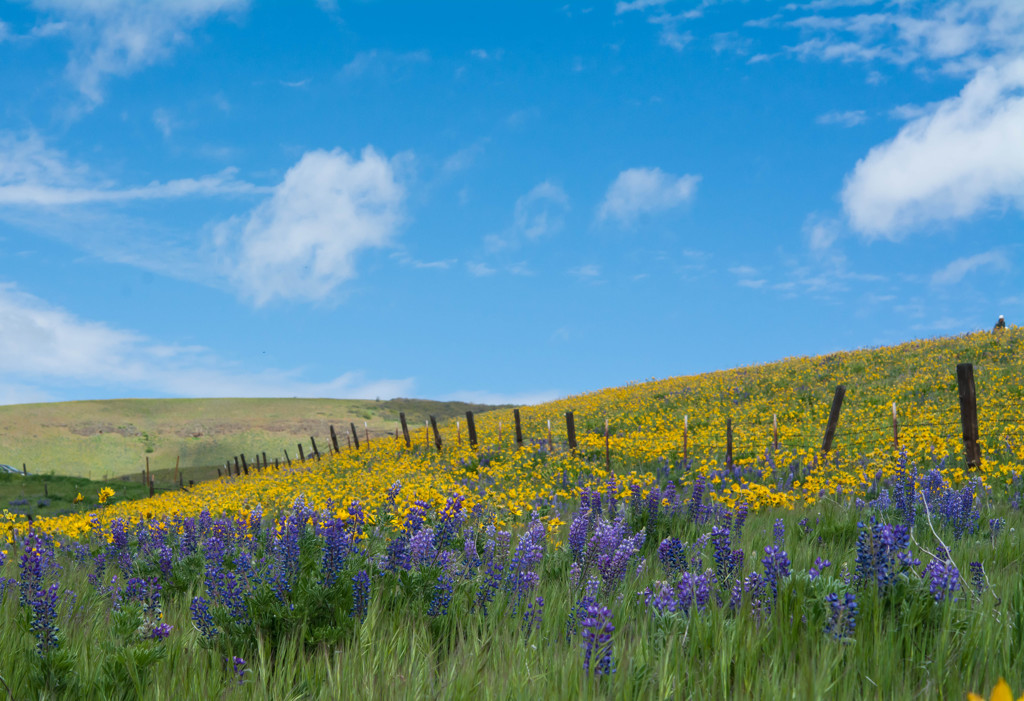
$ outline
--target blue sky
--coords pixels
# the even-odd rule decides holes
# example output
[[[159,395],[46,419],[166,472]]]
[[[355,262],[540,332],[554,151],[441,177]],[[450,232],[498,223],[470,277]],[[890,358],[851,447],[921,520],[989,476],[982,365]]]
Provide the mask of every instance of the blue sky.
[[[1024,318],[1021,266],[1024,201],[1024,4],[1017,0],[890,1],[660,0],[596,3],[247,2],[243,0],[33,0],[0,3],[0,403],[127,397],[212,396],[418,397],[526,403],[636,381],[987,328],[1003,313],[1011,324]]]

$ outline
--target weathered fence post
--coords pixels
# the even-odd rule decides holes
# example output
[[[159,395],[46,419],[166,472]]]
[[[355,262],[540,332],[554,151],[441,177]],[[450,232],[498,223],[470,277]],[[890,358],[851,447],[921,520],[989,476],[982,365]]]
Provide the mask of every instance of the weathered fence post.
[[[553,438],[552,433],[551,420],[549,419],[547,420],[548,438],[548,446],[549,452],[553,452]]]
[[[301,443],[298,443],[297,446],[299,454],[299,458],[300,462],[305,461],[305,456]]]
[[[152,497],[155,495],[155,488],[154,481],[150,478],[149,485],[149,496]]]
[[[26,476],[27,476],[27,464],[25,463],[23,463],[23,475]]]
[[[369,446],[370,442],[370,435],[368,431],[368,425],[366,421],[364,421],[364,430],[366,441],[367,446]]]
[[[578,446],[577,443],[574,419],[574,415],[572,411],[567,411],[565,415],[569,448],[572,450],[576,450]]]
[[[262,452],[263,463],[263,467],[265,470],[268,466],[268,462],[266,452]]]
[[[472,411],[467,411],[466,414],[468,435],[471,448],[476,448],[478,443],[474,416]]]
[[[824,455],[828,454],[831,450],[839,419],[841,407],[846,390],[844,385],[840,385],[836,388],[830,411],[825,434],[823,440],[821,452]]]
[[[520,411],[517,407],[514,411],[515,433],[517,448],[521,448],[523,442]]]
[[[773,414],[773,449],[778,450],[779,446],[777,414]]]
[[[312,449],[313,454],[318,461],[320,458],[320,454],[316,445],[315,438],[316,437],[310,436]]]
[[[290,457],[286,449],[284,449],[284,456],[289,466],[291,466],[292,462]]]
[[[438,452],[440,452],[442,448],[442,441],[437,425],[436,419],[434,415],[429,415],[429,422],[433,432],[435,445]]]
[[[733,438],[732,419],[727,417],[726,436],[726,466],[731,467],[733,463]]]
[[[400,412],[399,416],[404,439],[407,448],[411,447],[411,440],[407,423],[405,414],[404,412]]]
[[[243,470],[245,475],[248,475],[249,473],[248,467],[244,454],[241,454],[241,462]]]
[[[893,440],[893,446],[895,450],[899,450],[899,435],[897,413],[897,405],[894,401],[892,404],[892,418]]]
[[[222,477],[222,473],[220,467],[218,466],[217,468],[218,478],[220,478]]]
[[[360,447],[359,440],[356,428],[354,422],[350,422],[350,427],[351,433],[353,440],[354,445],[357,451]]]
[[[969,466],[975,467],[981,464],[981,452],[979,442],[979,427],[978,423],[976,389],[974,380],[973,365],[969,363],[962,363],[957,365],[957,376],[963,439],[966,459]]]
[[[340,452],[339,445],[335,429],[332,424],[330,426],[330,434],[333,448],[335,453]]]

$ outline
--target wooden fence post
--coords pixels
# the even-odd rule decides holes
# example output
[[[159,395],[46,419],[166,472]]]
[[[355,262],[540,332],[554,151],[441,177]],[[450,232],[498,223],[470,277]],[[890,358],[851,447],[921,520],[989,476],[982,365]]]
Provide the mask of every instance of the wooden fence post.
[[[779,447],[778,429],[777,414],[773,414],[773,449],[778,451]]]
[[[978,423],[976,389],[974,380],[973,365],[969,363],[962,363],[957,365],[957,376],[961,418],[965,454],[968,466],[975,467],[981,464],[981,452],[979,442],[979,427]]]
[[[330,426],[330,434],[333,447],[335,453],[340,452],[339,445],[335,429],[332,424]]]
[[[442,446],[442,440],[437,427],[436,419],[434,415],[429,415],[429,422],[433,432],[435,445],[438,452],[441,452]]]
[[[243,470],[245,475],[248,475],[249,473],[248,467],[244,454],[241,454],[241,462]]]
[[[553,438],[552,433],[551,420],[549,419],[547,420],[548,438],[548,446],[549,452],[553,452]]]
[[[25,463],[23,463],[23,475],[26,476],[27,476],[27,464]]]
[[[726,452],[726,467],[731,467],[733,463],[733,434],[732,421],[731,417],[727,419]]]
[[[831,450],[839,419],[841,407],[846,390],[844,385],[840,385],[836,388],[830,411],[825,434],[823,440],[821,452],[824,455],[828,454]]]
[[[312,449],[313,454],[318,461],[320,458],[320,454],[317,448],[314,436],[310,436]]]
[[[399,416],[404,439],[407,448],[411,447],[411,440],[407,423],[405,414],[404,412],[400,412]]]
[[[220,467],[218,466],[217,468],[218,478],[220,478],[222,477],[222,473]]]
[[[155,495],[155,488],[154,481],[150,478],[149,485],[149,496],[152,497]]]
[[[477,435],[474,416],[472,411],[467,411],[466,414],[468,435],[471,448],[477,448]]]
[[[357,431],[354,422],[350,422],[350,427],[351,433],[356,450],[358,450],[360,446]]]
[[[305,457],[303,449],[301,443],[297,444],[299,455],[299,460],[301,461],[305,461]]]
[[[290,457],[286,449],[284,449],[284,456],[289,466],[291,466],[292,462]]]
[[[897,413],[897,405],[894,401],[892,404],[892,418],[893,440],[893,446],[895,450],[899,450],[899,435]]]
[[[370,435],[368,431],[368,425],[366,421],[364,421],[364,430],[367,447],[370,443]]]
[[[268,462],[266,452],[262,452],[263,463],[263,467],[265,470],[268,466]]]
[[[569,448],[572,450],[576,450],[578,446],[576,436],[574,419],[574,415],[572,411],[567,411],[565,415]]]
[[[517,448],[522,447],[523,442],[520,411],[517,407],[514,411],[515,433]]]

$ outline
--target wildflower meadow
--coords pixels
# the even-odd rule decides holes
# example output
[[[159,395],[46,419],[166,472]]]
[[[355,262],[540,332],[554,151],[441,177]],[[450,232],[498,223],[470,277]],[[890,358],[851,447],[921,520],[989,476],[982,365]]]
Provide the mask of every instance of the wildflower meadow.
[[[999,334],[976,334],[634,384],[520,409],[519,436],[510,410],[475,416],[475,443],[462,420],[388,437],[272,465],[141,500],[123,500],[110,488],[83,498],[72,513],[32,521],[5,512],[0,531],[6,543],[0,559],[0,680],[8,698],[270,698],[962,698],[1024,690],[1024,329],[1010,328]],[[972,363],[977,384],[980,464],[965,460],[956,364]],[[830,408],[837,385],[846,390],[833,445],[821,450]],[[571,448],[565,412],[573,412],[577,445]]]

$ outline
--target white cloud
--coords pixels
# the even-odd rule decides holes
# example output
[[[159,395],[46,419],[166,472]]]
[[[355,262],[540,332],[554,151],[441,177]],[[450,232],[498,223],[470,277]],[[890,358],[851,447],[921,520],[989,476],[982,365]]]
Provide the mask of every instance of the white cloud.
[[[471,275],[478,277],[488,276],[496,273],[495,269],[484,263],[478,262],[467,262],[467,268]]]
[[[694,195],[700,176],[687,174],[680,176],[665,173],[660,168],[632,168],[620,172],[607,191],[597,215],[599,220],[604,220],[610,217],[618,220],[621,224],[628,225],[639,215],[663,211],[680,205],[690,200]]]
[[[357,53],[350,62],[344,65],[342,69],[342,76],[349,78],[355,78],[367,75],[386,75],[395,71],[412,65],[430,62],[430,54],[426,51],[418,51],[402,53],[374,49]]]
[[[0,205],[13,205],[47,207],[147,200],[171,199],[194,196],[254,194],[262,192],[263,188],[235,179],[236,169],[228,168],[214,175],[151,183],[142,186],[118,188],[93,176],[85,165],[73,163],[60,151],[47,147],[39,136],[33,133],[21,139],[8,132],[0,132]]]
[[[867,120],[867,113],[863,110],[852,110],[850,111],[832,111],[821,115],[816,118],[817,124],[827,125],[836,124],[846,127],[852,127],[861,124]]]
[[[457,151],[446,158],[442,166],[443,173],[453,173],[468,169],[484,151],[485,146],[489,140],[488,138],[483,138]]]
[[[127,76],[170,57],[175,47],[189,40],[187,32],[217,14],[244,11],[248,5],[248,0],[151,0],[144,2],[125,0],[33,0],[32,5],[38,10],[51,13],[60,19],[72,40],[73,49],[67,68],[68,76],[80,92],[94,105],[103,101],[102,83],[107,76]]]
[[[972,256],[959,258],[951,262],[946,266],[932,275],[931,280],[933,285],[941,286],[957,284],[970,274],[982,268],[988,268],[1001,271],[1008,271],[1011,267],[1009,259],[1005,252],[997,249]]]
[[[591,279],[601,276],[601,271],[600,266],[592,264],[586,264],[570,269],[569,272],[573,276],[585,279]]]
[[[175,129],[178,125],[177,121],[173,118],[169,111],[163,108],[157,108],[153,113],[153,123],[163,135],[165,139],[169,139]]]
[[[615,14],[617,15],[633,11],[641,11],[653,7],[661,7],[672,0],[633,0],[629,2],[620,1],[616,3]]]
[[[966,218],[987,207],[1014,204],[1024,211],[1024,58],[981,70],[963,89],[959,95],[939,103],[935,110],[904,125],[894,139],[871,149],[847,177],[842,193],[844,208],[853,227],[867,237],[899,239],[905,231],[931,221]]]
[[[388,246],[401,221],[405,190],[399,179],[400,161],[386,159],[369,146],[364,148],[358,160],[341,150],[307,152],[287,173],[269,200],[256,207],[244,220],[236,218],[217,226],[216,243],[231,269],[231,277],[242,294],[260,306],[274,298],[319,300],[327,296],[341,283],[355,276],[355,256],[363,249]]]
[[[526,194],[516,200],[514,216],[516,231],[530,240],[559,231],[564,223],[564,215],[569,207],[569,198],[561,187],[548,181],[544,181],[535,186]]]
[[[20,291],[11,283],[0,284],[0,404],[61,399],[60,390],[72,386],[97,387],[116,387],[129,393],[152,392],[174,396],[218,397],[279,396],[362,398],[408,396],[414,384],[411,378],[392,380],[366,380],[358,372],[350,372],[323,382],[303,380],[297,372],[271,369],[252,373],[241,372],[205,349],[162,344],[135,332],[115,328],[102,322],[83,320],[64,309],[50,305],[35,296]]]
[[[729,268],[729,272],[738,276],[753,276],[758,274],[757,269],[751,266],[743,265]]]
[[[838,237],[839,231],[839,223],[831,219],[824,219],[815,215],[810,215],[805,219],[803,230],[808,242],[808,246],[812,252],[820,254],[830,249]]]

